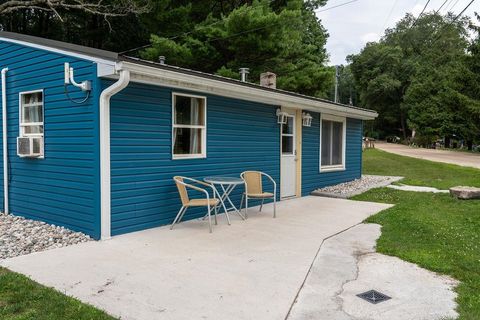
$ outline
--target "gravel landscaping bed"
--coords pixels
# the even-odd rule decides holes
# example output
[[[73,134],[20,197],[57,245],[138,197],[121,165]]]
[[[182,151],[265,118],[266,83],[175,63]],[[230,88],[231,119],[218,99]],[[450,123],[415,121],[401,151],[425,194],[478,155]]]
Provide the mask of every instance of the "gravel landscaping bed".
[[[312,195],[329,197],[342,198],[348,198],[362,193],[374,188],[384,187],[394,182],[401,180],[404,177],[391,176],[369,175],[362,175],[361,179],[358,179],[348,182],[326,187],[313,191]]]
[[[74,232],[66,228],[24,218],[8,214],[0,213],[0,259],[8,258],[45,250],[67,246],[92,240],[90,237],[80,232]]]

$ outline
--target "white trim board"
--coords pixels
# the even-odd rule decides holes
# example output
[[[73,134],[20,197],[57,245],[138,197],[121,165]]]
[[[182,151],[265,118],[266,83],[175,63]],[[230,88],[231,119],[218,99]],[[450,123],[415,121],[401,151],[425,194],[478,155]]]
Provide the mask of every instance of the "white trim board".
[[[373,112],[330,103],[287,94],[279,92],[265,90],[261,88],[250,87],[223,81],[216,79],[212,79],[171,70],[166,70],[124,61],[121,64],[123,68],[131,72],[131,81],[148,84],[171,87],[175,89],[180,89],[203,93],[207,93],[244,100],[285,107],[293,109],[299,109],[322,113],[365,120],[370,120],[375,118],[377,114]]]

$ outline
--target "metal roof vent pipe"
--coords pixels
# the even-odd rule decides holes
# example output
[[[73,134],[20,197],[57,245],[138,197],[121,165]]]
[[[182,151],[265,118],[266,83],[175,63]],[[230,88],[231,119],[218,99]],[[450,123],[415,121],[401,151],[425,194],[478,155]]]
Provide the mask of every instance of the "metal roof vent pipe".
[[[247,77],[249,73],[249,68],[239,68],[239,71],[241,79],[242,82],[246,82],[247,81]]]
[[[166,57],[164,56],[159,56],[159,62],[161,65],[165,65],[165,63]]]
[[[260,73],[260,85],[264,87],[273,88],[271,89],[276,89],[276,74],[271,72]]]

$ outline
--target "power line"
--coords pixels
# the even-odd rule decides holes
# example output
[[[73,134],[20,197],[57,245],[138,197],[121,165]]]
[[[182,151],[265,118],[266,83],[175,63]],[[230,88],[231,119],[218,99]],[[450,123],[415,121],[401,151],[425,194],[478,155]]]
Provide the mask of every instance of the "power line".
[[[274,26],[278,25],[283,23],[283,21],[271,24],[261,27],[254,28],[245,30],[225,37],[221,37],[212,39],[208,39],[202,42],[206,43],[232,38],[241,35],[261,30]],[[333,9],[355,2],[360,0],[352,0],[347,2],[334,6],[323,9],[319,11],[317,10],[312,10],[317,13],[327,11]],[[149,44],[142,46],[125,51],[124,51],[119,54],[124,54],[130,52],[136,51],[147,48],[152,46],[152,44]],[[202,27],[206,27],[225,21],[223,20],[219,20],[209,25],[201,26]],[[172,40],[179,37],[183,35],[182,34],[171,37],[166,39]],[[192,30],[183,34],[189,34],[194,32],[198,30]],[[254,6],[255,8],[261,6]]]
[[[452,4],[454,0],[448,0],[448,1],[445,6],[445,12],[448,12],[448,7]]]
[[[452,21],[443,26],[437,34],[437,36],[433,39],[432,44],[439,40],[441,36],[442,31],[448,26],[451,25],[459,19],[463,14],[471,5],[476,0],[471,0],[465,8],[458,14],[455,17]]]
[[[418,21],[418,19],[422,16],[431,0],[428,0],[425,5],[423,9],[420,13],[415,20],[412,25],[412,27],[415,26]]]
[[[449,11],[453,10],[454,7],[458,4],[459,0],[456,0],[453,4],[448,10]]]
[[[470,6],[475,0],[471,0],[469,4],[454,18],[454,21],[456,21]]]
[[[198,31],[198,29],[194,28],[192,30],[178,34],[175,35],[167,38],[169,40],[173,40],[177,38],[191,34]],[[131,49],[121,52],[119,54],[123,54],[131,52],[136,51],[150,47],[153,44],[150,44],[152,43],[148,44]],[[197,27],[199,28],[206,28],[226,21],[222,19],[221,19],[206,25],[201,25]],[[271,3],[267,3],[263,2],[258,5],[254,6],[252,4],[251,8],[255,9],[261,7],[265,7]]]
[[[399,0],[395,0],[393,3],[393,4],[382,26],[381,32],[383,32],[384,31],[385,27],[389,20],[395,8],[398,1]]]
[[[349,1],[333,6],[322,9],[317,9],[313,11],[317,13],[318,13],[330,10],[336,8],[344,6],[358,1],[360,0],[352,0],[350,1]]]
[[[435,13],[438,14],[439,12],[447,2],[448,1],[450,0],[445,0],[442,4],[436,11]]]

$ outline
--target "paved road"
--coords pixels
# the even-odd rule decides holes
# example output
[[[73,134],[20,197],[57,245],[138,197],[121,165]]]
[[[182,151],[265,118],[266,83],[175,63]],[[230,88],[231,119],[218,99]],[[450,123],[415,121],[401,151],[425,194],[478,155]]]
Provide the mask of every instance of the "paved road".
[[[448,163],[477,168],[480,168],[480,155],[472,153],[442,150],[415,148],[399,144],[395,144],[382,142],[376,142],[376,148],[400,155],[407,156],[439,162]]]

